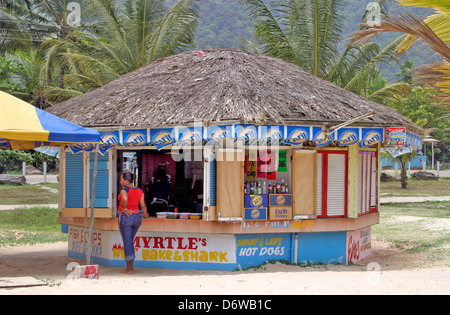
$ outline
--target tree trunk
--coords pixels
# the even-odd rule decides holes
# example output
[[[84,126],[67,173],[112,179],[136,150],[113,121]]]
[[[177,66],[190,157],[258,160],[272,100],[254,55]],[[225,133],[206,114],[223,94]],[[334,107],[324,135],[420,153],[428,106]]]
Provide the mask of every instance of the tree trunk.
[[[59,87],[62,89],[64,89],[64,76],[65,72],[64,70],[64,66],[61,64],[59,79]]]
[[[401,176],[401,185],[402,189],[407,189],[407,174],[406,165],[402,165]]]

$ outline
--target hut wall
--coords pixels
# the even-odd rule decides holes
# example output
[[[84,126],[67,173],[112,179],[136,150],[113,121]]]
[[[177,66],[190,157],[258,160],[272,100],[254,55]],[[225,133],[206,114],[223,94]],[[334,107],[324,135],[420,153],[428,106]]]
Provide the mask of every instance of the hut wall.
[[[92,189],[94,162],[94,154],[89,152],[81,152],[74,154],[68,151],[64,151],[61,154],[59,201],[60,209],[64,217],[90,217],[90,194]],[[99,154],[96,192],[96,196],[94,212],[95,217],[102,218],[111,218],[115,216],[114,207],[115,209],[115,203],[112,197],[113,196],[115,179],[115,167],[113,167],[113,152],[108,152],[103,156]]]

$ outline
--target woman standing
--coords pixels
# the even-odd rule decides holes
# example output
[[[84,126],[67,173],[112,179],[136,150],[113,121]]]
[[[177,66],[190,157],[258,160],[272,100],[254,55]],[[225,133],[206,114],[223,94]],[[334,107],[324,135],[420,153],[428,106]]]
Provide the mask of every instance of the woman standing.
[[[135,258],[134,241],[135,236],[142,222],[141,216],[139,212],[139,205],[142,210],[145,218],[149,217],[142,190],[132,186],[132,183],[135,175],[129,172],[122,174],[120,181],[122,188],[119,195],[119,227],[123,241],[124,251],[127,268],[120,273],[132,274],[134,272],[133,263]]]

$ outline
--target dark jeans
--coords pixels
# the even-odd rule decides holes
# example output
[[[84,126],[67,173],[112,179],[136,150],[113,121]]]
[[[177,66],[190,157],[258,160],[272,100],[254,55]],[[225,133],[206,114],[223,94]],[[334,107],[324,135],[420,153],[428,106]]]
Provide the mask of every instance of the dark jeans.
[[[134,239],[142,222],[142,218],[140,214],[136,213],[137,214],[131,214],[128,216],[124,214],[119,214],[119,227],[120,231],[123,241],[124,252],[126,261],[130,261],[135,259]]]
[[[166,203],[154,203],[152,204],[151,204],[148,210],[150,216],[156,216],[156,213],[159,212],[167,212],[169,211],[168,207]]]

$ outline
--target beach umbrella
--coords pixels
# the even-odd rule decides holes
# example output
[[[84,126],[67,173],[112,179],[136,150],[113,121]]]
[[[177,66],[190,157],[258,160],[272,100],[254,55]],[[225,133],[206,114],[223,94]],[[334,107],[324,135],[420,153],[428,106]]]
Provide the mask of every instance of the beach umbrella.
[[[24,150],[36,148],[43,146],[57,146],[62,147],[69,144],[92,143],[96,143],[96,149],[101,139],[100,133],[94,129],[85,128],[39,109],[34,106],[7,93],[0,91],[0,147],[11,149],[17,149]],[[93,184],[92,186],[91,217],[87,257],[87,264],[90,265],[90,253],[92,233],[97,171],[98,150],[96,150],[94,166]]]
[[[0,91],[0,147],[25,150],[45,146],[64,146],[68,144],[81,143],[96,143],[100,142],[100,135],[98,131],[91,129],[82,127],[51,114],[39,109],[32,105],[9,94]]]

